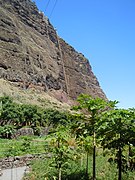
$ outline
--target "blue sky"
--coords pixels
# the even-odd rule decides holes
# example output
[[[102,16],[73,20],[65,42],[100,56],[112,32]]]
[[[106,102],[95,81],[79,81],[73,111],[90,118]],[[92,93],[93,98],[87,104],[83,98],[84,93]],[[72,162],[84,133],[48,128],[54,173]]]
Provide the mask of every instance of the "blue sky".
[[[109,100],[119,100],[119,108],[124,108],[135,107],[135,80],[134,82],[135,74],[135,8],[135,0],[71,0],[57,0],[57,3],[53,11],[56,0],[35,0],[36,3],[39,9],[44,12],[46,16],[48,16],[53,26],[57,29],[58,35],[75,48],[77,51],[82,53],[87,58],[88,58],[91,65],[94,73],[98,79],[101,87],[106,94]]]

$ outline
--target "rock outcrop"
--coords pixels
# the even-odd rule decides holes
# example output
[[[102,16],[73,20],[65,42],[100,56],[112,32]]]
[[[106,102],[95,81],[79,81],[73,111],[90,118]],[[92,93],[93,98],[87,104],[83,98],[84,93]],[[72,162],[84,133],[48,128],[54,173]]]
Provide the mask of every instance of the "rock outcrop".
[[[59,38],[55,30],[45,15],[37,9],[36,5],[30,0],[0,0],[0,78],[7,80],[16,84],[20,87],[25,89],[30,88],[37,88],[43,91],[50,92],[52,96],[54,96],[61,101],[68,101],[69,98],[74,99],[81,93],[85,93],[100,97],[106,99],[106,97],[104,93],[100,87],[99,83],[96,77],[93,73],[89,62],[82,54],[77,52],[74,48],[67,44],[63,39]]]

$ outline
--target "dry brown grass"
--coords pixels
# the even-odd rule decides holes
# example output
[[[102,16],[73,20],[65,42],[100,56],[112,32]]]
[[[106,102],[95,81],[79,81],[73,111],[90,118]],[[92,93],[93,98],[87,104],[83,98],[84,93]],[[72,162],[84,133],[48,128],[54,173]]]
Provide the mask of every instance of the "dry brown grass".
[[[7,95],[13,98],[15,102],[19,103],[32,104],[44,107],[45,108],[54,108],[64,110],[69,110],[70,108],[70,106],[68,104],[59,102],[58,100],[53,97],[52,97],[46,92],[41,91],[34,89],[22,89],[16,86],[15,83],[10,82],[3,79],[0,79],[0,96]]]

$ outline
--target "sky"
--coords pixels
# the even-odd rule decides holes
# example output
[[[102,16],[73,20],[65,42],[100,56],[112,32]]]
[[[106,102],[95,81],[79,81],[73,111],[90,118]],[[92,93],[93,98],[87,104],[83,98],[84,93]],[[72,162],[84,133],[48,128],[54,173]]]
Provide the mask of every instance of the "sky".
[[[135,42],[135,0],[35,0],[36,6],[37,4],[39,10],[43,11],[44,13],[49,19],[51,23],[57,30],[58,35],[62,38],[79,52],[83,54],[89,61],[93,71],[97,78],[99,82],[101,87],[109,100],[115,100],[119,101],[118,108],[130,108],[135,107]]]

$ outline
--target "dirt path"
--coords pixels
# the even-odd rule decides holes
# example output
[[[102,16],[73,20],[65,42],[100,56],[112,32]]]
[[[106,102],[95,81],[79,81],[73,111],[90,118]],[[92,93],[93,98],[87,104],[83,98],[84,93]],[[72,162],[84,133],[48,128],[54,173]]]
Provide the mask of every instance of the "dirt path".
[[[26,167],[17,167],[19,168],[8,169],[2,170],[2,174],[3,173],[1,177],[0,175],[0,180],[22,180]]]

